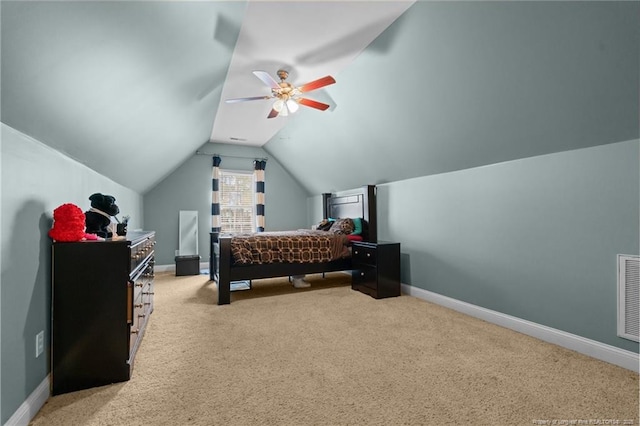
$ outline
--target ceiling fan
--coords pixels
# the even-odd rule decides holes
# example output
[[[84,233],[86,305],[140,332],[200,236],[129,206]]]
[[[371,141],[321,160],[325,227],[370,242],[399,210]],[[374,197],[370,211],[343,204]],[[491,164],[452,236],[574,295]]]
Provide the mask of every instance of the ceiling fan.
[[[282,81],[278,82],[266,72],[258,70],[252,73],[271,88],[271,95],[228,99],[224,102],[229,103],[235,103],[247,101],[267,99],[276,99],[267,118],[273,118],[279,116],[286,116],[297,111],[300,105],[302,105],[324,111],[329,108],[330,105],[310,99],[302,97],[299,95],[327,86],[336,82],[334,78],[330,76],[326,76],[297,87],[285,81],[289,75],[288,71],[282,69],[277,71],[277,75]]]

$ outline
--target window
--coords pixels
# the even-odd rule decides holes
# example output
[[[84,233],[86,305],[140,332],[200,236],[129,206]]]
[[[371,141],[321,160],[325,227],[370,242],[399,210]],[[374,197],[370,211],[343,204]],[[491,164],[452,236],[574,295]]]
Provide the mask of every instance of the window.
[[[252,172],[235,171],[221,169],[219,178],[220,180],[220,206],[221,232],[226,233],[237,233],[254,232],[255,228],[255,190],[254,177]]]

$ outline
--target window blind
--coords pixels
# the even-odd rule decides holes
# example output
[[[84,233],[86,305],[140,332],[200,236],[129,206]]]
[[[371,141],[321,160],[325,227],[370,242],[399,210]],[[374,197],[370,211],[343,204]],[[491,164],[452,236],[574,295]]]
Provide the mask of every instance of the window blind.
[[[242,172],[236,171],[220,170],[220,202],[221,232],[226,233],[240,233],[253,232],[255,228],[254,176],[252,172]]]

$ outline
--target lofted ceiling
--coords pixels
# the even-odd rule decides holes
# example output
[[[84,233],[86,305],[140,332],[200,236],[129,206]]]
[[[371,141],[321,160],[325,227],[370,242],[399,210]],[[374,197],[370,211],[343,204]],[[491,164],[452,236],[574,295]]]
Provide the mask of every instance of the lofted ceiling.
[[[379,2],[347,1],[316,2],[310,1],[201,1],[193,2],[151,1],[40,1],[3,1],[1,5],[2,79],[2,122],[68,155],[104,175],[141,193],[148,191],[208,141],[262,146],[288,123],[287,118],[265,119],[272,105],[267,100],[227,105],[226,98],[267,95],[271,91],[250,72],[264,69],[274,76],[279,68],[288,69],[291,83],[300,84],[330,74],[336,76],[372,41],[414,2],[410,1]],[[335,105],[326,89],[308,96]],[[142,173],[131,174],[141,163],[154,164]]]
[[[516,2],[430,1],[1,1],[1,120],[5,124],[64,153],[117,182],[144,194],[209,142],[260,147],[311,194],[432,175],[541,155],[639,138],[640,2],[520,1]],[[298,85],[332,74],[338,82],[307,96],[332,105],[325,112],[303,107],[293,116],[266,119],[272,104],[268,99],[227,105],[225,99],[269,94],[269,88],[250,72],[261,69],[274,75],[280,67],[290,71],[289,81]]]

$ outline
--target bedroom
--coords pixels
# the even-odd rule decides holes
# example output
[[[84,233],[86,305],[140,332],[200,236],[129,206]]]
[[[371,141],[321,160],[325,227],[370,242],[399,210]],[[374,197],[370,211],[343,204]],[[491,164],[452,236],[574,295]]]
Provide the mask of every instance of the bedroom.
[[[31,1],[24,6],[2,1],[2,421],[6,422],[50,373],[46,358],[33,356],[33,338],[42,329],[48,336],[50,293],[47,231],[51,224],[51,210],[67,201],[87,208],[86,199],[95,189],[116,195],[122,211],[132,216],[132,225],[158,232],[157,265],[171,265],[177,244],[177,218],[179,209],[198,209],[203,220],[200,247],[207,247],[211,158],[194,152],[218,152],[229,169],[250,169],[239,157],[267,157],[266,219],[269,230],[304,228],[320,220],[320,193],[355,188],[365,184],[378,185],[379,237],[402,242],[402,282],[412,290],[429,292],[584,338],[603,345],[638,354],[638,344],[616,336],[616,254],[638,255],[638,153],[638,2],[442,2],[416,2],[335,76],[337,83],[327,90],[337,107],[327,112],[300,110],[262,146],[209,142],[223,86],[206,95],[213,82],[200,74],[227,69],[234,55],[223,42],[212,41],[212,30],[202,30],[206,37],[184,61],[193,67],[190,73],[179,73],[173,59],[192,35],[174,39],[176,25],[213,27],[213,16],[225,15],[230,40],[235,43],[246,2],[195,2],[186,10],[171,2],[152,4],[119,2],[106,13],[95,13],[86,2],[61,2],[56,6]],[[116,67],[107,60],[135,55],[145,61],[145,70]],[[100,26],[115,22],[118,35],[111,44]],[[332,167],[323,166],[317,159],[331,159]]]

